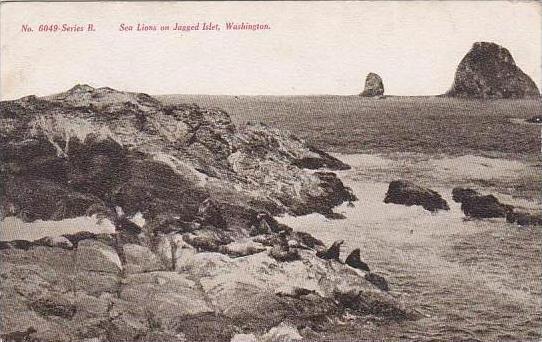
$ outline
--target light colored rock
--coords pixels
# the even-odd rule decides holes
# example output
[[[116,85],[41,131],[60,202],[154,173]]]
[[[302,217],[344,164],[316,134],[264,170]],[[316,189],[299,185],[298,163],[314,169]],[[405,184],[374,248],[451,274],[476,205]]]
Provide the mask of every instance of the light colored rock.
[[[79,270],[86,271],[93,271],[113,273],[118,273],[122,269],[122,265],[119,256],[113,248],[98,241],[89,239],[87,240],[79,241],[76,253],[76,265]]]
[[[281,323],[279,326],[271,328],[268,332],[261,337],[261,342],[288,342],[301,341],[302,337],[298,332],[297,328],[287,324]]]
[[[268,250],[261,243],[255,242],[249,239],[246,239],[234,242],[227,245],[223,246],[219,249],[220,252],[234,257],[241,257],[250,255],[262,252]]]
[[[258,340],[254,334],[237,334],[233,336],[230,342],[258,342]]]
[[[125,269],[127,273],[139,273],[153,271],[159,271],[164,269],[164,265],[163,265],[155,254],[151,252],[149,248],[142,246],[134,244],[125,244],[123,248],[126,261]]]
[[[184,241],[182,235],[173,233],[174,234],[160,235],[157,248],[157,255],[167,270],[177,270],[183,267],[190,262],[191,257],[197,253],[196,249]]]
[[[152,272],[129,275],[125,280],[125,283],[121,289],[120,298],[137,307],[141,308],[149,315],[163,326],[168,327],[172,325],[181,317],[185,317],[214,312],[207,302],[205,295],[201,290],[198,283],[188,279],[186,275],[175,272],[162,272]]]
[[[73,244],[65,237],[61,236],[57,236],[51,237],[53,236],[49,237],[45,237],[37,241],[40,245],[44,245],[45,246],[61,248],[65,249],[69,249],[73,248]]]

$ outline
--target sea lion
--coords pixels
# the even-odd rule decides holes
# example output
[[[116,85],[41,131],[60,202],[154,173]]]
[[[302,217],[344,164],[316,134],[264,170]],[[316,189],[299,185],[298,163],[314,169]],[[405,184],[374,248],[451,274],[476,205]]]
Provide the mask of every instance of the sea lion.
[[[368,266],[365,262],[361,261],[360,254],[360,248],[355,248],[346,259],[345,263],[350,266],[354,268],[362,270],[367,272],[371,272]]]
[[[319,257],[323,259],[340,261],[339,256],[340,258],[340,248],[341,246],[344,242],[344,240],[338,240],[333,243],[331,247],[326,250],[322,251],[319,251],[315,254]]]

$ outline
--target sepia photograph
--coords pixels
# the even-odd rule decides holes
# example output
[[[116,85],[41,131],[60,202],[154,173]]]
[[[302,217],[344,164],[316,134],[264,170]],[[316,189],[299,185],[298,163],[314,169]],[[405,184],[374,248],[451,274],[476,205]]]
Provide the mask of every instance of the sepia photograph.
[[[542,82],[542,3],[538,1],[1,1],[0,9],[0,342],[542,342],[542,176],[541,172]]]

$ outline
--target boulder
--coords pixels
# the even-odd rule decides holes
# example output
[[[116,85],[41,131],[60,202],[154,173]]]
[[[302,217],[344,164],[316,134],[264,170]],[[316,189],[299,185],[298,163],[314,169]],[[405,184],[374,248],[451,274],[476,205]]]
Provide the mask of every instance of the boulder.
[[[540,93],[536,85],[531,78],[522,71],[516,64],[510,52],[505,48],[497,44],[489,42],[475,42],[468,53],[462,59],[456,71],[454,81],[450,90],[448,91],[447,96],[467,98],[495,99],[502,98],[518,98],[539,97]]]
[[[449,210],[449,207],[446,201],[435,191],[415,184],[409,181],[401,180],[391,181],[383,203],[403,204],[407,206],[418,205],[429,211],[434,212],[440,210]]]
[[[382,79],[378,74],[372,73],[370,73],[366,76],[364,89],[360,96],[367,97],[373,97],[382,96],[384,93],[384,87]]]
[[[474,196],[478,196],[479,194],[477,191],[469,188],[465,188],[457,187],[452,189],[452,198],[455,202],[460,203],[461,203],[466,199]]]
[[[301,341],[302,337],[299,333],[298,328],[288,324],[282,323],[277,326],[272,328],[265,334],[261,336],[261,342],[290,342]]]
[[[127,274],[148,272],[155,271],[159,271],[164,269],[164,265],[160,261],[156,255],[148,248],[140,245],[134,244],[124,244],[122,248],[125,260],[125,270]]]
[[[507,217],[507,214],[513,212],[513,207],[510,205],[502,204],[494,195],[482,195],[475,190],[468,188],[454,188],[452,191],[454,201],[461,203],[461,208],[466,216],[474,218],[490,218]]]
[[[118,254],[114,248],[96,240],[83,240],[78,243],[76,251],[76,265],[79,270],[86,271],[113,273],[119,273],[122,268],[122,264]]]

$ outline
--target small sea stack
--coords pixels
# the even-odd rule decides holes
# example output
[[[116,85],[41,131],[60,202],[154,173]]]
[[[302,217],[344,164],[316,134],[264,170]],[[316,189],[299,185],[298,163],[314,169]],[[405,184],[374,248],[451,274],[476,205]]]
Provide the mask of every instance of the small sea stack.
[[[374,73],[370,73],[366,76],[364,89],[360,96],[365,97],[380,97],[384,95],[384,87],[382,78],[378,74]]]

